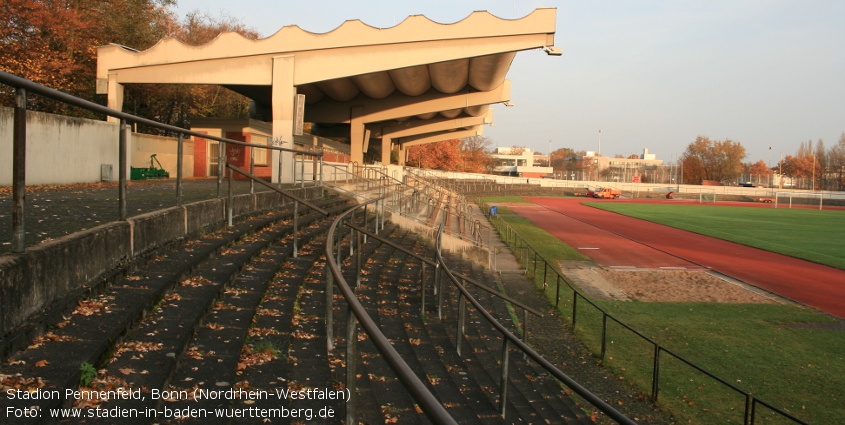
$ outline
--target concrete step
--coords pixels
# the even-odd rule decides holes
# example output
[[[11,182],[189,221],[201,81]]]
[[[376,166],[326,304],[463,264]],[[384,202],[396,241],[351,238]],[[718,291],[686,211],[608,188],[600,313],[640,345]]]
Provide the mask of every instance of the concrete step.
[[[86,363],[104,368],[118,350],[116,343],[145,316],[159,312],[163,303],[180,303],[180,308],[172,309],[174,313],[160,319],[162,332],[146,335],[140,327],[131,334],[137,337],[133,350],[147,351],[147,360],[155,359],[149,367],[138,366],[139,377],[167,379],[167,369],[173,366],[198,323],[197,314],[187,312],[191,310],[206,311],[211,301],[246,261],[270,241],[290,232],[290,228],[284,224],[273,227],[273,223],[283,223],[291,217],[290,211],[250,218],[230,229],[195,240],[158,258],[96,299],[80,300],[76,312],[65,322],[57,324],[55,330],[16,355],[0,369],[1,373],[18,379],[4,379],[4,385],[44,391],[57,390],[61,396],[37,403],[41,409],[68,407],[76,400],[65,396],[65,390],[77,390],[81,365]],[[109,381],[104,373],[93,377],[96,386],[124,386],[122,373]],[[242,236],[263,230],[261,236],[237,246],[232,245]],[[205,268],[203,279],[188,280],[189,273]],[[299,217],[306,223],[319,218],[315,213]],[[10,398],[3,398],[0,404],[17,405]],[[339,205],[335,200],[324,204],[330,208]],[[144,401],[126,400],[127,405]],[[177,285],[187,280],[187,285]]]

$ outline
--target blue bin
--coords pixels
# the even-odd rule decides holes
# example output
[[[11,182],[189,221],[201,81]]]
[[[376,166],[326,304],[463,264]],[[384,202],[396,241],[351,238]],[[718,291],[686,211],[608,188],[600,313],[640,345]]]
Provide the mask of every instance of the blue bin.
[[[495,216],[497,213],[497,206],[491,206],[490,209],[490,216]]]

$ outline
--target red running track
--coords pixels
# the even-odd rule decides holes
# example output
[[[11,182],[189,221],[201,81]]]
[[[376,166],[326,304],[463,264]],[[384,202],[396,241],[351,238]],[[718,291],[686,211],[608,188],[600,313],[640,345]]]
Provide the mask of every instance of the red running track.
[[[544,207],[508,206],[513,210],[605,267],[670,268],[683,268],[692,269],[705,267],[840,317],[845,318],[845,271],[795,258],[609,212],[582,205],[583,199],[524,198]]]

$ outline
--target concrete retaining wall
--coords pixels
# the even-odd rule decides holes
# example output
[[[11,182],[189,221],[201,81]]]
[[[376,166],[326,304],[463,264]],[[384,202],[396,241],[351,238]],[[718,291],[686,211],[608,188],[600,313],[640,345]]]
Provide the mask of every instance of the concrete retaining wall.
[[[13,254],[0,257],[0,335],[5,336],[25,323],[33,315],[59,302],[70,294],[86,286],[91,287],[100,284],[106,275],[110,274],[127,262],[180,238],[225,225],[226,199],[213,199],[178,207],[174,207],[134,217],[124,222],[111,223],[28,248],[24,254]],[[281,205],[281,195],[263,193],[242,195],[235,198],[236,216],[256,213],[255,205],[261,205],[260,210],[269,210]]]
[[[0,258],[0,335],[4,335],[23,323],[28,317],[63,297],[70,292],[94,281],[100,276],[131,258],[130,225],[126,222],[118,222],[105,225],[67,236],[29,248],[24,255],[7,255]]]
[[[119,151],[119,126],[114,123],[31,111],[27,111],[26,185],[93,183],[101,181],[101,164],[110,164],[112,169],[112,181],[118,181]],[[146,168],[150,166],[150,155],[154,153],[164,169],[170,173],[172,178],[176,178],[177,148],[177,138],[133,133],[128,142],[128,165]],[[0,186],[10,186],[12,182],[13,121],[14,109],[0,106]],[[183,176],[194,175],[193,142],[185,138],[183,149]]]
[[[30,111],[27,111],[26,184],[31,185],[89,183],[101,181],[101,164],[111,164],[115,181],[118,176],[117,171],[119,162],[118,141],[118,124]],[[13,108],[0,107],[0,186],[10,186],[12,182]]]

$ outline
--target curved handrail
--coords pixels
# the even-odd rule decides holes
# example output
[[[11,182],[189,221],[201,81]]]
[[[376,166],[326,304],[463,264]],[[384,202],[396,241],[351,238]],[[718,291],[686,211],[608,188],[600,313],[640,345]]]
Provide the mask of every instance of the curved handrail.
[[[383,198],[378,198],[356,206],[341,214],[334,220],[329,229],[325,248],[327,264],[337,286],[346,300],[350,309],[379,352],[425,414],[435,424],[458,424],[448,412],[404,361],[363,307],[352,289],[345,280],[339,266],[332,255],[332,242],[339,223],[348,215],[365,206],[383,200]],[[347,363],[354,360],[347,359]],[[332,326],[330,322],[326,326]]]
[[[542,313],[504,294],[493,290],[471,278],[457,273],[458,277],[489,293],[494,296],[510,303],[540,318],[544,317]],[[359,226],[349,223],[344,224],[351,228],[392,247],[433,267],[437,267],[437,262],[429,260],[410,250],[366,230]]]
[[[438,263],[454,285],[482,316],[487,320],[489,324],[496,328],[509,343],[514,345],[526,355],[536,362],[550,374],[562,382],[580,396],[595,406],[613,420],[626,425],[636,425],[636,423],[611,406],[603,400],[579,384],[531,348],[520,339],[514,335],[498,321],[490,315],[480,303],[472,297],[466,289],[460,284],[455,276],[447,266],[439,248],[436,253]],[[438,232],[437,246],[439,247],[441,232]]]

